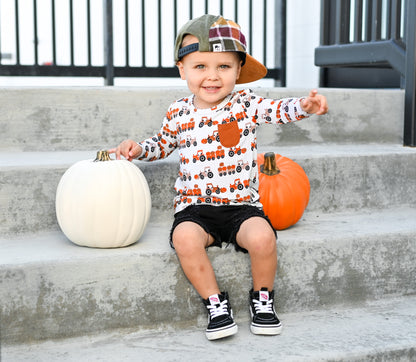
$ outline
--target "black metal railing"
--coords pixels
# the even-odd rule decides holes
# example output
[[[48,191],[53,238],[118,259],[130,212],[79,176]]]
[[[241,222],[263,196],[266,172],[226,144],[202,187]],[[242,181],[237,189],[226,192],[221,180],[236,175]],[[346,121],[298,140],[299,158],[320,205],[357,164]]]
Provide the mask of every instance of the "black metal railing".
[[[97,2],[90,0],[84,0],[82,7],[73,0],[58,0],[6,1],[13,6],[7,8],[1,7],[3,0],[0,1],[0,12],[8,12],[7,16],[15,20],[11,31],[0,24],[0,39],[8,38],[9,49],[4,49],[6,45],[0,42],[0,76],[40,76],[103,77],[106,85],[113,85],[116,77],[178,77],[178,72],[173,63],[173,46],[178,27],[188,19],[210,12],[222,14],[239,22],[244,29],[249,45],[249,52],[266,65],[269,71],[266,77],[274,79],[285,86],[285,21],[286,13],[285,6],[286,0],[249,0],[249,2],[216,0],[173,0],[169,2],[158,0],[103,0],[97,10]],[[30,28],[31,42],[23,44],[22,29]],[[40,44],[39,39],[43,23],[47,23],[43,42]],[[49,59],[41,59],[41,44],[45,49],[45,42]],[[29,61],[23,59],[22,49],[30,52]],[[81,61],[77,60],[81,49],[86,54]],[[62,60],[60,54],[65,46],[66,59]],[[66,29],[65,41],[60,40],[60,34]],[[9,55],[7,59],[1,58],[1,53]],[[82,18],[81,31],[77,22]],[[157,59],[148,61],[155,54]],[[124,59],[116,61],[116,56]],[[121,16],[119,9],[123,9]]]
[[[405,89],[404,122],[404,134],[403,141],[406,146],[416,146],[416,15],[416,0],[321,0],[321,44],[315,51],[315,64],[322,67],[368,67],[391,68],[397,71],[401,77],[400,86]]]

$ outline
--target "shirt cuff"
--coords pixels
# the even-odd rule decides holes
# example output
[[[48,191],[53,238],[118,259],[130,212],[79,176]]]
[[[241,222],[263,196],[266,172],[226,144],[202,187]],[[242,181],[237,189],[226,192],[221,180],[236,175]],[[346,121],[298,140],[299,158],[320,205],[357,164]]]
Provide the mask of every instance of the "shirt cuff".
[[[301,105],[301,101],[305,99],[306,99],[306,97],[302,97],[298,99],[299,105],[299,111],[300,115],[309,116],[313,115],[313,113],[309,113],[304,110],[303,109]]]
[[[144,158],[145,152],[146,154],[145,145],[142,143],[138,143],[138,144],[141,148],[141,152],[137,157],[136,159],[141,159],[143,156]]]

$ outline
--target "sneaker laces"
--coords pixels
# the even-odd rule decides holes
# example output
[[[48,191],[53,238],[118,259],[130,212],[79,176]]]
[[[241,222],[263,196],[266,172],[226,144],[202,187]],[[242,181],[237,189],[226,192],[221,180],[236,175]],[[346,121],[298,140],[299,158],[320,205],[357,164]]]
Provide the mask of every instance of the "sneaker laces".
[[[209,311],[211,318],[212,319],[222,315],[229,315],[228,308],[227,303],[228,305],[228,301],[226,299],[218,304],[212,305],[207,305],[207,308]]]
[[[268,300],[263,302],[256,299],[252,299],[256,313],[256,314],[261,313],[267,313],[274,314],[273,307],[273,299]]]

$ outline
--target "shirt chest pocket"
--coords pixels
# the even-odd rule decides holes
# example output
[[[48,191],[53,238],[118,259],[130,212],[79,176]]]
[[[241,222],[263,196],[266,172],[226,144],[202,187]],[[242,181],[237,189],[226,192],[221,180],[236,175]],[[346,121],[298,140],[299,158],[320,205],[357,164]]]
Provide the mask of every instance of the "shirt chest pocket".
[[[229,148],[234,147],[239,144],[240,138],[240,130],[238,126],[238,122],[237,121],[233,121],[231,122],[220,124],[218,126],[218,134],[220,139],[220,143],[225,147]]]

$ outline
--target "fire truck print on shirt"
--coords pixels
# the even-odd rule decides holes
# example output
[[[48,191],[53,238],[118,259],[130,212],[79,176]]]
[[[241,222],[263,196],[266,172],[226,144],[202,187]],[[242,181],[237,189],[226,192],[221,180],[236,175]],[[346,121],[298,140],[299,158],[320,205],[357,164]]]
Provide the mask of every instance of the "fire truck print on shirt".
[[[256,128],[260,125],[266,123],[280,124],[299,120],[309,115],[300,108],[300,98],[288,98],[276,100],[261,97],[248,90],[235,91],[219,105],[210,109],[196,109],[193,104],[193,96],[176,101],[170,106],[164,119],[162,128],[158,134],[140,143],[144,150],[138,159],[150,161],[167,157],[174,149],[178,149],[180,164],[179,174],[175,184],[176,195],[175,200],[175,213],[192,204],[227,205],[239,205],[247,203],[260,207],[258,189]]]

